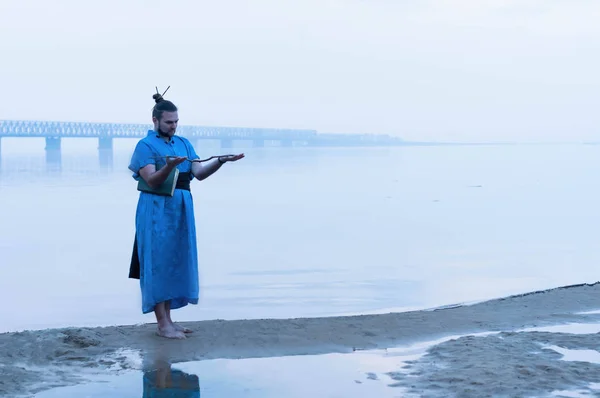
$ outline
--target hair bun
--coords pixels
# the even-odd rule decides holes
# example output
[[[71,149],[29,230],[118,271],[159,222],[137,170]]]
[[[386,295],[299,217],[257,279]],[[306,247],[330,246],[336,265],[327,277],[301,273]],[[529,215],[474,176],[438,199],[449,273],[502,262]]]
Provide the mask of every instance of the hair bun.
[[[154,87],[156,88],[156,94],[153,95],[153,99],[155,100],[156,104],[164,100],[163,95],[169,90],[170,86],[168,86],[166,90],[165,90],[161,96],[160,92],[159,94],[158,87]]]
[[[164,100],[162,96],[163,95],[158,94],[157,92],[156,94],[154,94],[152,98],[154,99],[156,103],[158,103]]]

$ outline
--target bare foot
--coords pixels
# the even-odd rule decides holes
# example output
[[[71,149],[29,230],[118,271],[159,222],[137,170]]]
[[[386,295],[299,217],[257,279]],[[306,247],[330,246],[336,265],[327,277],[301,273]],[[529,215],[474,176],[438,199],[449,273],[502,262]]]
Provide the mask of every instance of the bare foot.
[[[172,339],[185,339],[186,337],[184,333],[171,325],[168,325],[164,327],[158,327],[157,334],[159,336]]]
[[[191,329],[181,326],[177,324],[174,323],[172,324],[176,330],[185,333],[192,333],[193,331]]]

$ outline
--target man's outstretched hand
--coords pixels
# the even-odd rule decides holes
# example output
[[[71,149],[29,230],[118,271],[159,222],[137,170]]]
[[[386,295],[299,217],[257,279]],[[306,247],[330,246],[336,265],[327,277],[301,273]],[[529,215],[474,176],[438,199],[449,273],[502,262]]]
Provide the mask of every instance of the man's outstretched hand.
[[[187,157],[181,157],[171,156],[167,156],[166,158],[166,162],[168,166],[175,167],[180,164],[187,160]]]
[[[243,154],[233,155],[227,155],[219,156],[219,160],[223,163],[230,162],[234,162],[241,159],[245,157],[246,156],[242,153]]]

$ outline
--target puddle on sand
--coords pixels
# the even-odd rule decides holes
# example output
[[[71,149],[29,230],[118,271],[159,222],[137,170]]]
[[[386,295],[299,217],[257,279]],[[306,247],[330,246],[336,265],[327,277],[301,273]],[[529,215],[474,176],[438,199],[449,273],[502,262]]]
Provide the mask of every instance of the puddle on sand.
[[[152,365],[146,365],[153,371],[121,371],[118,376],[97,375],[86,384],[57,388],[37,394],[38,398],[66,398],[70,397],[89,398],[112,397],[116,398],[143,397],[222,397],[275,398],[339,397],[349,398],[376,397],[380,398],[397,397],[414,397],[403,388],[396,385],[397,381],[387,375],[393,371],[396,378],[407,362],[419,359],[430,347],[462,335],[454,335],[431,341],[385,349],[357,351],[350,353],[344,353],[239,359],[218,359],[178,363],[169,365],[164,356]],[[484,332],[469,335],[484,336],[495,332]]]
[[[582,390],[584,389],[576,390],[565,390],[555,391],[550,395],[554,397],[565,398],[587,398],[591,396],[589,389],[590,390],[597,395],[593,396],[599,396],[596,394],[600,393],[600,383],[592,383],[588,385],[588,390]]]
[[[165,361],[148,366],[155,369],[147,372],[138,371],[120,371],[117,376],[96,375],[86,384],[52,389],[34,396],[40,398],[66,398],[70,397],[89,398],[112,397],[116,398],[143,397],[220,397],[277,398],[338,397],[350,398],[359,397],[412,397],[404,388],[395,386],[396,382],[387,375],[391,372],[400,373],[407,362],[419,359],[430,347],[451,339],[462,337],[461,334],[407,346],[380,350],[368,350],[342,354],[301,355],[293,356],[240,359],[219,359],[178,363],[170,365]],[[539,331],[577,333],[594,333],[599,331],[600,324],[568,324],[549,327],[521,329],[521,331]],[[576,352],[548,345],[545,349],[553,349],[563,354],[565,360],[585,360],[592,362],[599,359],[590,357],[591,352]],[[476,336],[492,335],[498,332],[485,332],[467,335]],[[142,360],[138,358],[129,360],[130,365]],[[574,392],[561,391],[554,394],[565,394]],[[569,354],[579,354],[572,359]]]
[[[116,398],[141,397],[235,397],[265,398],[286,396],[290,398],[323,397],[409,397],[401,387],[391,386],[396,382],[388,376],[387,372],[398,372],[407,360],[414,360],[424,353],[425,345],[421,350],[413,346],[404,349],[365,351],[343,354],[302,355],[296,356],[243,359],[222,359],[177,363],[170,366],[167,364],[149,372],[135,371],[123,371],[117,376],[98,376],[88,383],[74,386],[56,388],[37,394],[39,398],[64,398],[68,397],[89,398],[112,397]]]
[[[530,332],[534,331],[556,333],[581,334],[591,334],[600,333],[600,323],[567,323],[558,325],[539,327],[534,327],[515,330],[518,332]]]

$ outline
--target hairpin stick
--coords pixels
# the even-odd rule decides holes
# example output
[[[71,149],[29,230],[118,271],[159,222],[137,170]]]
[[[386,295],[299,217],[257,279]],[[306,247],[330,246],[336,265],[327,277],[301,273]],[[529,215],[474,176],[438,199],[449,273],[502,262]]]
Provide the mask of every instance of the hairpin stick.
[[[162,100],[165,98],[163,98],[166,92],[169,90],[170,86],[170,84],[165,91],[161,95],[160,93],[157,86],[155,86],[156,92],[156,93],[158,96],[157,101],[158,99]],[[155,105],[151,108],[154,109],[154,106],[157,106]]]

